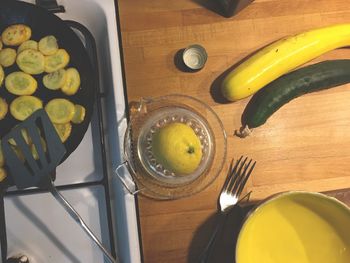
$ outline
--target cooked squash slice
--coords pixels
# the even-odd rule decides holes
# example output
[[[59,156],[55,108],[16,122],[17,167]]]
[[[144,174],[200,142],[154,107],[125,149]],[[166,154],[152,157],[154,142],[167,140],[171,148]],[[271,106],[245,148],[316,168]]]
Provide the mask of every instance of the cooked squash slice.
[[[62,49],[59,49],[55,54],[48,56],[45,57],[45,72],[50,73],[51,73],[60,69],[61,69],[65,68],[68,64],[70,60],[70,57],[66,50]]]
[[[70,122],[62,124],[55,124],[54,122],[54,126],[62,142],[64,142],[68,139],[70,135],[72,130],[72,126]]]
[[[43,79],[43,83],[45,87],[51,90],[56,90],[61,88],[65,82],[66,80],[66,72],[64,69],[60,69],[60,70],[53,72],[44,76]]]
[[[36,97],[32,96],[20,96],[13,100],[11,104],[10,105],[10,111],[13,117],[18,120],[22,121],[24,120],[37,110],[41,108],[43,108],[43,104],[41,100]]]
[[[76,94],[79,88],[81,83],[80,76],[79,72],[74,68],[68,68],[66,71],[66,80],[62,87],[61,88],[62,92],[66,94],[67,95],[72,95]]]
[[[23,130],[22,128],[21,133],[25,141],[29,146],[30,144],[31,146],[32,142],[29,136],[27,131],[24,128]],[[8,142],[13,146],[17,146],[16,142],[15,140],[11,138]]]
[[[0,86],[1,86],[4,79],[5,74],[4,73],[2,66],[0,64]]]
[[[50,35],[43,38],[39,41],[38,47],[40,52],[47,56],[55,54],[58,50],[58,47],[57,40],[54,35]]]
[[[6,172],[5,168],[1,167],[0,168],[0,182],[4,181],[7,176],[7,172]]]
[[[72,122],[75,124],[79,124],[83,122],[85,118],[85,115],[86,111],[84,107],[82,105],[76,104],[75,107],[75,113],[72,119]]]
[[[40,74],[44,72],[45,60],[44,55],[40,52],[36,50],[31,49],[27,49],[18,54],[16,61],[20,69],[26,73],[31,74]]]
[[[0,36],[0,51],[3,47],[3,44]]]
[[[6,171],[4,167],[5,163],[5,158],[2,151],[1,147],[1,143],[0,142],[0,183],[1,181],[1,173],[4,171],[1,171],[1,169],[4,169],[6,173]],[[23,154],[18,148],[17,146],[16,148],[16,144],[12,144],[12,143],[13,142],[9,141],[12,146],[12,150],[13,149],[15,153],[21,161],[24,161],[25,159]]]
[[[39,159],[39,155],[36,148],[34,144],[33,144],[30,146],[32,155],[35,160],[38,160]],[[44,151],[45,153],[47,150],[47,146],[45,140],[42,138],[40,138],[41,143]]]
[[[3,154],[1,144],[1,140],[0,142],[0,167],[3,167],[5,163],[4,155]]]
[[[19,71],[11,73],[5,78],[5,86],[7,90],[11,93],[15,95],[31,95],[36,91],[37,87],[37,81],[30,75],[26,73]]]
[[[0,96],[0,120],[4,119],[8,111],[8,105],[6,101],[2,98]]]
[[[12,46],[17,46],[30,39],[31,35],[31,31],[30,27],[27,26],[22,24],[16,24],[8,27],[4,30],[1,36],[2,40],[2,41],[5,45]]]
[[[25,159],[24,155],[20,149],[18,147],[14,146],[12,148],[15,153],[19,159],[23,162],[25,161]]]
[[[16,50],[11,48],[5,48],[1,50],[0,51],[0,63],[3,67],[7,67],[11,66],[15,63],[16,59],[16,54],[17,56]]]
[[[18,54],[27,49],[39,50],[38,49],[38,42],[33,40],[28,40],[24,42],[18,47],[17,52]]]
[[[53,99],[46,104],[45,109],[52,122],[58,124],[62,124],[67,123],[71,121],[75,113],[75,107],[73,103],[66,99],[59,98],[57,99]]]

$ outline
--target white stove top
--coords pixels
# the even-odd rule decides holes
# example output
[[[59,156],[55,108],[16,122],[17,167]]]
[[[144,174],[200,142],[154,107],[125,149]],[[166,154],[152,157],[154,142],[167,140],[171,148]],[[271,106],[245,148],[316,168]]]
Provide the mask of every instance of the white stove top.
[[[107,154],[108,160],[107,164],[109,176],[114,227],[115,231],[114,236],[117,248],[118,257],[122,263],[135,263],[140,262],[140,252],[135,205],[134,197],[126,192],[113,174],[114,168],[122,162],[121,153],[122,138],[126,126],[124,97],[118,36],[114,0],[82,0],[76,1],[58,0],[58,4],[63,5],[67,12],[57,15],[65,20],[74,20],[86,26],[93,35],[96,41],[98,52],[101,86],[107,95],[105,116],[107,125],[105,129],[108,145]],[[97,263],[104,262],[102,253],[83,231],[56,202],[50,194],[43,193],[18,196],[9,196],[5,198],[5,204],[8,241],[8,252],[9,256],[19,253],[25,253],[33,263],[68,263],[72,262]],[[100,181],[103,177],[102,162],[99,149],[100,145],[98,138],[97,117],[96,112],[92,122],[81,144],[57,170],[56,185],[62,185]],[[108,249],[110,244],[108,227],[104,191],[103,187],[99,185],[61,191],[62,193],[80,214],[88,225]],[[35,0],[27,0],[32,4]]]
[[[89,240],[87,236],[50,194],[44,193],[42,194],[35,194],[17,197],[10,197],[6,198],[7,237],[8,239],[8,255],[13,256],[22,253],[26,255],[30,258],[30,262],[70,262],[74,263],[85,262],[104,262],[102,253],[96,247],[94,243]],[[106,209],[104,201],[103,187],[92,187],[88,188],[60,191],[74,207],[83,218],[92,230],[109,250],[109,245],[107,221],[105,213]]]

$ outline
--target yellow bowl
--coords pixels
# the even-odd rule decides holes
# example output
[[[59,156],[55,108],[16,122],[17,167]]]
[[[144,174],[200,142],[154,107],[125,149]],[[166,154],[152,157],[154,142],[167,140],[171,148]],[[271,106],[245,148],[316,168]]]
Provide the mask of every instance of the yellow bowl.
[[[269,199],[257,207],[246,219],[239,234],[236,247],[236,263],[350,263],[350,211],[347,206],[335,199],[319,193],[301,192],[288,192],[280,194]]]

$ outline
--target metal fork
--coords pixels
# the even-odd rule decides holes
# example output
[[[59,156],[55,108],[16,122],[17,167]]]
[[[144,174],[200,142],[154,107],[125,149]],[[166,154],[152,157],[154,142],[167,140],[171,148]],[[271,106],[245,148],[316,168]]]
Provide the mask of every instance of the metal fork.
[[[199,263],[206,263],[209,258],[214,242],[215,243],[217,235],[223,226],[225,222],[226,216],[231,209],[235,206],[239,204],[241,200],[245,199],[250,193],[241,198],[240,197],[244,187],[252,172],[255,166],[256,162],[250,159],[247,164],[248,156],[243,159],[242,155],[236,162],[233,167],[234,161],[232,160],[228,174],[220,194],[219,199],[219,215],[219,221],[205,249],[201,255]]]

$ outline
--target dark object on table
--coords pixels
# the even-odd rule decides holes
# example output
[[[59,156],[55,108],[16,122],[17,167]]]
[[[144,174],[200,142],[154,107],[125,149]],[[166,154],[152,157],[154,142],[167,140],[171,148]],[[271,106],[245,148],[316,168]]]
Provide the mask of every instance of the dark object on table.
[[[254,1],[255,0],[213,0],[218,2],[222,10],[222,12],[223,16],[227,17],[231,17],[239,12],[243,9],[248,5]]]
[[[249,205],[250,206],[240,207],[239,206],[235,207],[226,215],[224,225],[220,232],[218,233],[218,237],[216,241],[213,245],[212,250],[207,260],[208,263],[218,263],[216,262],[225,263],[235,263],[235,256],[236,256],[235,252],[236,244],[240,230],[245,218],[253,206]]]

